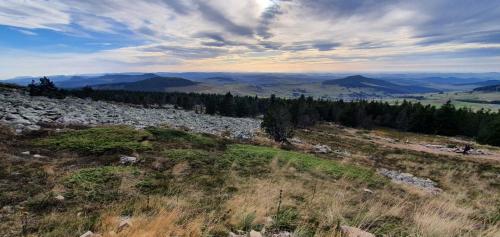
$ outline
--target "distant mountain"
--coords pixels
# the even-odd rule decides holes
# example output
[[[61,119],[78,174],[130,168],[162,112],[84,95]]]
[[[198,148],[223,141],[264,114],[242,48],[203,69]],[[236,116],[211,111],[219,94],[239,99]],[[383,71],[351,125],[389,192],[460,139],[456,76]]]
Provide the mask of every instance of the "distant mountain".
[[[439,91],[431,88],[409,85],[400,85],[390,82],[384,80],[369,78],[359,75],[354,76],[350,76],[340,79],[331,80],[323,81],[322,85],[334,85],[347,88],[371,89],[387,93],[396,94],[422,93],[435,92]]]
[[[481,87],[482,86],[487,86],[498,85],[500,84],[500,80],[485,80],[487,81],[483,81],[471,83],[456,84],[456,85],[460,85],[469,86],[469,85]]]
[[[87,86],[91,86],[104,84],[119,83],[126,83],[140,81],[146,79],[158,77],[158,75],[150,73],[144,74],[108,74],[101,76],[94,77],[90,77],[74,76],[67,80],[63,81],[55,82],[56,86],[63,88],[77,88]]]
[[[200,84],[199,82],[195,82],[183,78],[171,77],[156,77],[147,79],[133,82],[117,83],[96,85],[91,87],[95,89],[108,90],[117,90],[140,91],[145,91],[160,92],[167,91],[172,88],[194,86]]]
[[[492,85],[480,87],[474,89],[473,91],[480,92],[500,92],[500,83],[496,85]]]
[[[233,83],[237,82],[237,80],[230,77],[210,77],[205,79],[205,81],[209,82],[218,83],[226,84],[227,83]]]
[[[61,88],[77,88],[87,86],[92,86],[102,84],[118,83],[133,82],[142,80],[150,78],[158,77],[158,75],[150,73],[144,74],[109,74],[98,76],[86,76],[82,75],[72,76],[57,76],[49,76],[49,79],[53,81],[55,85]],[[3,82],[11,83],[24,86],[29,84],[33,80],[38,81],[39,77],[22,77],[6,80]]]

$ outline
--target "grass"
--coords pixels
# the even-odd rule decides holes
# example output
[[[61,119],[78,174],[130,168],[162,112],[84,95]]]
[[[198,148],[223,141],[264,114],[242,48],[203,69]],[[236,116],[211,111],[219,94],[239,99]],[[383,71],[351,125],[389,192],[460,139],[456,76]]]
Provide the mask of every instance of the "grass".
[[[332,160],[323,159],[313,155],[267,147],[248,145],[237,144],[229,146],[225,156],[235,160],[240,167],[254,167],[258,169],[258,167],[270,162],[275,158],[282,162],[288,163],[299,170],[313,172],[322,172],[337,178],[344,177],[374,183],[383,181],[372,170],[355,165],[345,164]]]
[[[353,226],[381,236],[498,236],[500,232],[498,209],[499,200],[498,165],[471,160],[456,159],[403,149],[394,149],[371,143],[376,139],[373,135],[403,139],[407,134],[401,136],[385,131],[356,133],[332,126],[323,126],[299,133],[300,139],[311,144],[327,144],[335,150],[345,150],[351,154],[340,157],[335,153],[316,155],[264,146],[241,144],[229,144],[219,138],[162,128],[139,131],[123,127],[95,128],[100,131],[126,130],[133,134],[141,134],[147,136],[125,136],[124,143],[147,144],[146,148],[137,149],[142,161],[132,166],[110,166],[101,158],[112,157],[106,154],[116,149],[104,149],[97,153],[81,152],[68,154],[65,150],[80,151],[75,148],[47,147],[53,152],[52,159],[40,160],[15,158],[14,154],[31,149],[32,138],[6,135],[4,140],[12,139],[11,145],[3,144],[6,150],[0,150],[0,205],[18,206],[29,213],[28,235],[45,236],[78,236],[89,230],[106,236],[117,227],[123,214],[131,217],[133,225],[117,236],[228,236],[229,231],[265,229],[270,234],[286,229],[296,236],[335,236],[337,224]],[[374,169],[365,167],[382,167],[408,172],[420,177],[428,177],[436,181],[443,190],[440,195],[431,196],[410,187],[389,183],[374,173]],[[19,232],[23,218],[20,212],[10,215],[1,212],[0,235],[9,236]],[[55,139],[70,133],[75,137],[80,132],[95,130],[87,129],[58,134],[35,140]],[[54,201],[57,194],[65,196],[64,202]],[[434,139],[420,136],[411,140]],[[154,165],[159,162],[163,165],[161,170]],[[278,203],[281,203],[278,216]]]
[[[70,175],[65,179],[64,185],[67,190],[65,196],[79,201],[98,202],[104,202],[114,200],[120,197],[119,189],[121,182],[121,175],[124,173],[129,173],[133,174],[133,168],[129,167],[104,166],[102,167],[81,169]]]
[[[198,148],[213,148],[218,146],[218,140],[212,136],[208,135],[203,135],[190,133],[178,130],[171,129],[165,128],[156,128],[148,128],[147,131],[153,134],[154,138],[159,141],[175,143],[178,145],[181,144],[188,144],[193,147]]]
[[[115,126],[117,127],[105,127],[93,128],[81,130],[69,131],[35,141],[35,145],[42,146],[50,149],[59,150],[69,150],[87,154],[97,154],[123,152],[129,153],[135,151],[146,150],[151,148],[151,145],[145,139],[152,135],[146,131],[137,130],[127,127]]]

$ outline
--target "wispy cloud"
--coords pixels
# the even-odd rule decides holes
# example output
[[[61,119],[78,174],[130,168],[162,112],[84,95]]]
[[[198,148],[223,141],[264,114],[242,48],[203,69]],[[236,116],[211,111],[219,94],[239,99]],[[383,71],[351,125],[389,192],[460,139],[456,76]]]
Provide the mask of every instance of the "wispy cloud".
[[[0,55],[0,67],[9,69],[0,71],[0,77],[33,73],[45,74],[48,68],[77,73],[94,72],[104,70],[114,71],[155,70],[260,70],[280,71],[295,70],[327,71],[332,70],[367,69],[373,70],[400,67],[398,71],[405,70],[400,60],[406,60],[411,70],[419,67],[424,71],[431,65],[445,65],[442,70],[464,70],[465,62],[471,62],[470,70],[482,69],[492,71],[500,70],[493,62],[499,63],[500,25],[500,1],[449,0],[436,1],[368,0],[343,1],[339,0],[247,0],[243,1],[211,0],[147,0],[143,1],[109,0],[68,1],[4,0],[0,2],[0,27],[10,27],[20,33],[17,39],[13,36],[0,38],[9,54]],[[69,44],[68,49],[96,46],[95,50],[78,53],[61,51],[39,52],[33,46],[26,52],[21,42],[35,44],[35,41],[27,41],[23,37],[39,37],[54,44]],[[67,40],[63,43],[58,35],[67,37],[93,39],[88,43],[83,43],[79,40]],[[23,67],[8,67],[15,63],[26,66],[26,62],[33,63],[28,72]],[[113,43],[118,39],[130,39],[130,44]],[[429,57],[428,62],[422,62],[421,57]],[[68,69],[61,67],[58,63],[64,63]],[[449,62],[457,62],[456,67]]]

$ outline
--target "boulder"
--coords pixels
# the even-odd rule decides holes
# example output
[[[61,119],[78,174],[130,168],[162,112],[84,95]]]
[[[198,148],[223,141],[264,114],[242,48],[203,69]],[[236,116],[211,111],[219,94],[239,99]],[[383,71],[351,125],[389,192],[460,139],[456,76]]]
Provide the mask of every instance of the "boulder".
[[[101,237],[101,236],[100,234],[96,234],[91,231],[88,231],[83,234],[79,236],[81,237]]]
[[[340,231],[341,229],[342,236],[347,237],[375,237],[375,235],[355,227],[345,226],[341,226]]]
[[[117,231],[115,232],[119,233],[128,228],[132,226],[132,223],[129,217],[124,217],[120,222],[117,227]]]
[[[124,165],[133,164],[137,163],[138,159],[137,157],[131,156],[120,156],[120,164]]]
[[[58,195],[54,198],[59,201],[64,201],[65,200],[64,196],[63,196],[59,194],[60,195]]]
[[[332,150],[328,145],[324,145],[318,144],[319,145],[315,145],[313,148],[314,153],[322,154],[326,154],[331,152]]]
[[[261,232],[256,231],[252,230],[249,232],[249,237],[262,237],[262,236]]]

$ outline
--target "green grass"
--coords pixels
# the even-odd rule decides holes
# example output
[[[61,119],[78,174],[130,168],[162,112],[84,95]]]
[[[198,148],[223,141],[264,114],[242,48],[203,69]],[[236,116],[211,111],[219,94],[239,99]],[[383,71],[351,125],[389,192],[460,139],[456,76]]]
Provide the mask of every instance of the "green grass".
[[[189,144],[194,147],[199,148],[212,148],[217,146],[218,142],[216,138],[206,135],[194,134],[178,130],[171,129],[165,128],[148,128],[147,131],[153,135],[156,140],[160,141]]]
[[[120,175],[127,172],[133,174],[135,169],[130,167],[104,166],[102,167],[81,169],[67,177],[64,181],[64,185],[67,190],[66,196],[72,199],[84,201],[99,202],[115,200],[119,197],[119,188],[121,181]]]
[[[130,152],[150,149],[151,146],[145,139],[152,135],[148,131],[135,130],[129,127],[116,126],[112,127],[103,127],[72,131],[66,132],[38,140],[35,141],[35,145],[44,146],[51,149],[60,150],[70,150],[82,153],[95,154],[99,154],[113,152]]]
[[[276,158],[283,162],[286,162],[292,165],[299,170],[306,171],[319,171],[333,176],[337,178],[344,177],[371,182],[380,181],[382,180],[371,170],[354,165],[342,164],[336,161],[323,159],[310,154],[306,154],[297,152],[289,151],[267,147],[236,144],[238,145],[231,145],[224,156],[234,159],[240,166],[251,166],[253,167],[262,166],[266,163],[269,163],[272,159]]]

